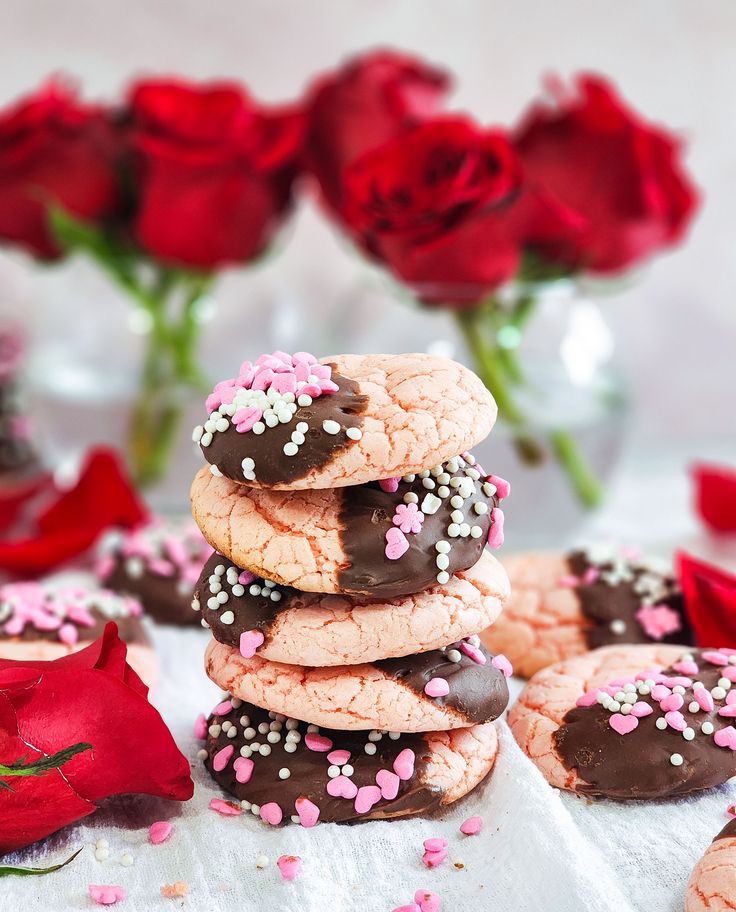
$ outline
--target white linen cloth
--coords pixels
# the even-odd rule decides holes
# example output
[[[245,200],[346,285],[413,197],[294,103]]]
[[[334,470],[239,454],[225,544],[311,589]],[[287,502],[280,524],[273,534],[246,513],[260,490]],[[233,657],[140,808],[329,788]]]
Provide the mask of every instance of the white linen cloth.
[[[224,818],[207,808],[210,798],[222,795],[195,758],[199,747],[191,733],[196,714],[211,710],[220,692],[206,680],[201,666],[206,632],[157,628],[155,638],[162,669],[162,683],[153,697],[182,749],[193,761],[196,790],[193,800],[183,805],[140,797],[115,799],[81,824],[2,862],[42,865],[60,861],[82,844],[86,850],[67,868],[43,878],[0,878],[0,912],[43,912],[94,908],[86,890],[89,884],[120,884],[129,892],[120,912],[154,912],[179,908],[199,912],[387,912],[412,901],[418,887],[440,894],[443,911],[540,912],[674,912],[682,909],[684,889],[692,867],[726,820],[726,808],[736,797],[736,788],[730,784],[685,800],[620,804],[587,800],[552,790],[516,745],[501,721],[501,751],[493,776],[466,799],[432,818],[365,823],[353,826],[322,824],[308,831],[294,825],[273,829],[248,815]],[[619,496],[596,524],[597,530],[634,541],[684,542],[692,534],[682,473],[667,479],[657,464],[649,477],[641,469],[618,488]],[[450,859],[438,869],[426,870],[421,861],[423,840],[434,835],[448,839]],[[297,854],[303,859],[302,874],[292,883],[283,882],[275,862],[281,854]],[[147,842],[147,827],[157,819],[171,819],[175,831],[169,842],[155,847]],[[161,897],[160,886],[180,880],[188,883],[190,892],[183,901]],[[459,833],[460,822],[479,813],[486,823],[481,835],[466,838]],[[110,841],[110,859],[97,862],[91,845],[100,837]],[[122,867],[119,857],[126,851],[134,855],[134,866]],[[259,854],[270,860],[265,869],[255,867]],[[521,683],[512,681],[514,697]]]

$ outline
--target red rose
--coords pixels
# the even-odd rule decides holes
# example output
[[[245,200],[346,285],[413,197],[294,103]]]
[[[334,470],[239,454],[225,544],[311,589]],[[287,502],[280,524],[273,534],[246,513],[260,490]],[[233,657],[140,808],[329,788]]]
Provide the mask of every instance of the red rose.
[[[13,791],[0,787],[0,854],[20,849],[95,811],[98,803],[107,796],[128,793],[141,793],[179,801],[188,800],[194,792],[189,766],[157,711],[148,703],[146,687],[126,663],[126,647],[117,634],[116,624],[110,622],[99,640],[82,650],[51,662],[19,662],[0,658],[0,764],[8,766],[24,757],[27,764],[81,742],[91,744],[91,749],[78,754],[63,765],[63,773],[53,769],[42,775],[2,779]]]
[[[365,250],[388,266],[395,275],[411,286],[424,302],[471,307],[500,284],[514,276],[518,266],[529,213],[528,199],[521,182],[521,171],[513,149],[500,130],[483,130],[467,119],[457,117],[433,121],[420,125],[363,157],[346,170],[344,178],[344,220]]]
[[[691,473],[695,488],[695,504],[698,515],[711,532],[723,534],[736,534],[736,469],[730,467],[705,463],[699,463],[692,467]]]
[[[149,255],[180,265],[206,269],[247,261],[264,251],[288,210],[302,142],[303,118],[296,109],[264,109],[257,107],[239,86],[228,82],[199,86],[177,81],[146,81],[133,86],[129,95],[137,201],[133,230],[136,240]]]
[[[703,647],[725,647],[736,648],[736,576],[711,564],[699,560],[684,552],[676,554],[677,575],[682,590],[687,614],[694,632],[697,645]]]
[[[119,184],[116,166],[117,142],[110,119],[102,108],[81,103],[72,88],[58,81],[50,81],[36,93],[0,113],[0,238],[13,242],[46,259],[62,253],[49,231],[48,210],[53,204],[86,221],[99,222],[116,214],[120,204]]]
[[[527,181],[541,193],[549,194],[568,215],[567,231],[558,232],[536,231],[543,254],[572,268],[604,273],[618,271],[681,239],[697,206],[698,194],[681,165],[680,142],[667,131],[646,122],[623,102],[609,82],[594,75],[582,75],[577,80],[578,93],[567,96],[557,87],[557,105],[538,104],[531,108],[515,131],[515,146],[522,161]]]
[[[317,178],[325,198],[333,208],[338,208],[341,201],[341,179],[343,170],[359,156],[389,140],[404,130],[434,115],[450,86],[449,76],[443,71],[430,66],[417,58],[388,50],[379,50],[351,59],[336,72],[327,74],[317,81],[309,94],[306,156],[309,168]]]

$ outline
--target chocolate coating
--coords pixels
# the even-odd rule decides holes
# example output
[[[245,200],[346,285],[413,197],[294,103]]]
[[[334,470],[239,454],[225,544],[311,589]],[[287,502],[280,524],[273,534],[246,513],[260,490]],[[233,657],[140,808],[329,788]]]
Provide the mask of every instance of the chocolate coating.
[[[433,650],[423,653],[404,657],[387,659],[374,662],[374,666],[424,698],[441,706],[445,706],[465,716],[469,725],[484,723],[496,719],[507,707],[509,696],[506,680],[502,672],[491,664],[491,656],[481,647],[477,647],[487,658],[486,665],[479,664],[463,653],[459,662],[454,662],[447,658],[447,650]],[[448,682],[450,689],[448,695],[441,697],[429,697],[424,692],[425,685],[433,678],[441,678]]]
[[[624,643],[641,644],[655,642],[690,645],[694,642],[691,628],[685,612],[684,600],[673,576],[658,575],[665,596],[657,600],[658,605],[668,605],[679,617],[679,629],[656,640],[648,634],[636,616],[644,603],[642,594],[636,591],[638,582],[647,574],[652,573],[641,566],[632,563],[628,566],[633,579],[612,584],[601,578],[591,583],[582,583],[575,588],[586,623],[584,633],[588,647],[594,649],[603,646]],[[567,562],[572,574],[582,578],[589,569],[594,568],[603,574],[612,569],[612,564],[594,564],[583,551],[576,551],[567,556]],[[616,633],[616,626],[621,623],[625,626]]]
[[[195,588],[195,599],[199,600],[201,616],[207,623],[215,639],[222,643],[238,648],[241,634],[246,631],[257,629],[264,633],[264,643],[269,640],[271,626],[280,612],[286,609],[298,590],[280,585],[267,588],[262,578],[256,577],[251,583],[244,586],[243,595],[233,595],[232,586],[227,583],[226,575],[223,575],[223,585],[229,596],[226,608],[233,612],[234,618],[232,624],[224,624],[221,619],[224,612],[222,606],[215,609],[209,608],[207,603],[211,595],[208,583],[210,576],[214,575],[216,567],[224,566],[227,572],[232,568],[240,575],[244,571],[219,552],[214,552],[205,565]],[[277,592],[281,599],[276,601],[270,597],[270,592]],[[252,585],[261,590],[257,595],[250,592]],[[195,618],[199,619],[200,613],[191,611]]]
[[[257,732],[260,724],[270,724],[276,715],[246,702],[222,716],[210,716],[207,724],[229,722],[237,727],[237,735],[230,739],[224,730],[215,736],[209,733],[206,743],[207,757],[203,762],[213,779],[228,793],[240,801],[246,801],[259,806],[275,801],[281,807],[286,823],[296,812],[295,800],[306,797],[320,809],[320,822],[354,822],[403,816],[428,812],[442,805],[443,791],[426,781],[427,745],[423,734],[402,734],[395,740],[384,733],[379,741],[369,741],[368,732],[321,729],[319,733],[333,741],[332,750],[345,750],[351,752],[349,761],[354,770],[350,777],[357,788],[375,785],[376,775],[382,769],[393,770],[393,762],[404,749],[411,749],[415,755],[414,775],[409,779],[400,782],[398,794],[393,800],[382,799],[366,813],[358,814],[351,799],[330,796],[326,790],[329,781],[327,752],[316,752],[307,748],[304,740],[308,725],[300,721],[296,729],[301,736],[295,752],[285,752],[286,726],[281,731],[281,741],[271,745],[270,755],[251,754],[254,765],[250,780],[246,783],[238,783],[233,765],[242,747],[255,742],[266,744],[266,735]],[[234,749],[233,757],[219,773],[213,769],[212,759],[218,751],[231,745]],[[370,756],[364,750],[366,743],[376,743],[376,753]],[[246,738],[244,732],[249,726],[256,730],[255,738]],[[283,767],[291,771],[288,778],[280,779],[279,772]],[[248,726],[241,725],[240,718],[248,717]]]
[[[146,567],[137,577],[126,570],[126,559],[118,553],[111,571],[104,581],[105,586],[111,590],[132,596],[140,600],[147,615],[160,623],[178,626],[200,626],[200,616],[191,609],[191,589],[180,586],[181,578],[177,576],[164,576],[153,572]]]
[[[555,746],[564,765],[578,775],[585,783],[574,788],[582,793],[621,799],[649,799],[680,795],[721,784],[736,773],[736,751],[716,745],[712,734],[703,733],[700,728],[704,722],[712,723],[716,732],[733,721],[717,714],[725,701],[716,699],[714,711],[690,712],[688,707],[693,698],[691,689],[687,687],[681,712],[687,723],[695,732],[694,740],[686,740],[680,732],[669,726],[662,730],[655,723],[665,715],[651,695],[639,695],[636,699],[653,707],[652,714],[639,718],[637,728],[622,736],[610,726],[611,713],[599,704],[571,709],[554,735]],[[690,650],[700,670],[691,680],[701,681],[709,691],[717,685],[723,669],[702,660],[702,650]],[[672,754],[682,755],[683,765],[672,765]],[[669,667],[662,674],[676,676],[678,672]]]
[[[721,839],[728,838],[736,838],[736,818],[732,818],[712,840],[714,842]]]
[[[15,473],[29,474],[38,468],[37,455],[29,438],[23,433],[19,433],[19,420],[22,416],[16,382],[12,377],[4,381],[0,379],[0,475]]]
[[[450,473],[453,479],[466,479],[470,493],[460,508],[466,524],[480,529],[479,537],[450,535],[451,515],[456,508],[449,503],[458,490],[451,487],[448,496],[440,497],[441,503],[434,514],[421,509],[427,495],[437,496],[440,484],[428,489],[424,484],[425,479],[434,482],[433,477],[408,476],[412,481],[400,480],[396,492],[386,492],[376,483],[352,486],[341,490],[342,500],[339,519],[347,562],[339,577],[340,589],[345,592],[385,597],[393,597],[411,594],[435,584],[439,573],[437,543],[443,540],[450,545],[449,563],[445,570],[450,576],[473,565],[478,561],[485,546],[491,526],[491,512],[500,502],[495,494],[488,496],[483,492],[484,476],[474,480],[465,474],[468,469],[474,470],[462,460],[457,472]],[[392,522],[396,508],[404,503],[406,495],[414,495],[424,518],[419,532],[405,534],[409,547],[399,559],[389,559],[386,554],[386,533],[398,527]],[[474,511],[475,504],[483,504],[487,511],[481,515]]]
[[[323,394],[315,398],[310,406],[298,406],[291,422],[269,427],[260,435],[250,431],[240,434],[232,423],[226,431],[215,433],[209,446],[199,446],[208,462],[217,466],[222,475],[237,482],[267,487],[291,483],[307,476],[312,470],[322,468],[355,442],[344,433],[349,428],[360,428],[368,399],[358,392],[358,383],[333,371],[335,364],[329,364],[333,368],[332,379],[339,387],[337,392]],[[310,427],[305,433],[305,442],[299,446],[298,454],[290,457],[284,454],[283,446],[291,441],[291,436],[299,422],[306,422]],[[245,479],[241,462],[248,456],[255,461],[255,481]],[[336,421],[342,428],[335,436],[325,432],[322,425],[325,420]]]
[[[64,623],[72,624],[78,629],[79,644],[94,641],[101,636],[107,623],[112,620],[116,623],[120,637],[125,643],[140,645],[151,645],[151,642],[140,617],[130,615],[126,616],[117,616],[112,618],[95,608],[91,608],[90,613],[94,620],[94,625],[82,625],[65,618]],[[0,652],[2,641],[18,641],[31,642],[40,640],[52,642],[60,642],[58,630],[41,630],[27,623],[21,634],[9,635],[4,632],[2,624],[0,624]]]

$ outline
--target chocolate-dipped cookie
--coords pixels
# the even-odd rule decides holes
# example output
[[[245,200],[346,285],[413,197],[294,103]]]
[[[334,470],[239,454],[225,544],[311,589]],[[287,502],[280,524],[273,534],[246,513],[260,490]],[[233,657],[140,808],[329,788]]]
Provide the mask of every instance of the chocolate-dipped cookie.
[[[272,661],[311,666],[351,665],[431,650],[473,634],[490,624],[497,618],[508,595],[508,583],[503,566],[486,550],[473,567],[454,576],[444,585],[438,584],[416,595],[386,600],[374,600],[364,597],[307,593],[263,579],[235,565],[223,555],[214,553],[206,563],[196,587],[193,606],[217,641],[236,648],[247,658],[255,654]]]
[[[200,618],[191,608],[193,589],[204,564],[212,551],[194,523],[173,523],[158,519],[148,525],[126,533],[116,533],[106,537],[100,547],[95,570],[102,584],[108,589],[133,596],[139,600],[148,616],[160,623],[179,626],[200,624]]]
[[[693,639],[681,592],[669,564],[658,559],[640,556],[629,549],[596,546],[563,554],[551,551],[510,555],[504,563],[511,581],[512,594],[499,621],[481,635],[490,650],[504,652],[513,663],[516,673],[526,677],[551,664],[602,646],[632,643],[674,643],[690,645]]]
[[[319,361],[304,351],[292,355],[279,351],[242,364],[238,377],[218,383],[206,403],[208,418],[192,432],[214,473],[251,486],[281,489],[332,488],[414,473],[472,447],[488,434],[496,418],[496,407],[489,392],[472,372],[452,361],[424,354],[386,355],[343,355]]]
[[[503,540],[503,513],[497,505],[510,489],[506,480],[485,473],[468,452],[419,473],[346,488],[287,492],[259,490],[216,477],[204,468],[195,478],[191,491],[193,515],[209,543],[239,566],[275,583],[313,592],[362,594],[377,598],[391,598],[415,593],[437,583],[445,585],[453,574],[471,567],[479,560],[486,542],[492,547],[499,547]]]
[[[736,692],[731,689],[736,677],[736,650],[724,649],[693,649],[685,654],[680,646],[649,646],[606,647],[542,670],[533,677],[508,715],[510,726],[518,742],[553,785],[589,795],[623,799],[647,799],[677,796],[718,785],[736,774],[736,729],[731,723],[736,714]]]
[[[730,819],[715,837],[693,870],[685,894],[685,912],[725,912],[736,909],[736,819]]]
[[[213,640],[208,645],[205,658],[206,673],[217,685],[240,699],[314,724],[348,730],[372,728],[400,731],[429,731],[462,728],[494,720],[505,710],[508,700],[506,677],[512,672],[508,662],[503,656],[492,657],[481,648],[476,637],[471,637],[445,648],[403,657],[344,667],[315,668],[271,662],[256,656],[246,658],[236,649]]]
[[[233,809],[248,812],[272,825],[293,822],[309,828],[319,822],[352,822],[400,817],[431,812],[460,798],[478,784],[492,769],[498,748],[496,731],[492,723],[455,731],[411,734],[373,730],[345,731],[325,729],[228,697],[208,717],[197,720],[196,735],[207,742],[201,752],[206,769],[222,789],[238,801]]]

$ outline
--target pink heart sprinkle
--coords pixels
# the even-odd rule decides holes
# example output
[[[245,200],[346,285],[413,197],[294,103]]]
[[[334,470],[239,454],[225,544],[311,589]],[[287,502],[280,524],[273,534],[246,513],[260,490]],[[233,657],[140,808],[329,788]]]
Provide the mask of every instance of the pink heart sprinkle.
[[[330,764],[341,766],[348,763],[351,755],[350,751],[340,749],[331,751],[327,756],[327,759]]]
[[[293,881],[299,873],[302,865],[302,860],[299,856],[287,855],[282,855],[277,860],[277,865],[281,874],[283,879],[287,881]]]
[[[412,749],[406,748],[398,754],[393,763],[393,769],[402,781],[406,781],[410,779],[414,773],[415,755]]]
[[[707,688],[703,687],[693,691],[693,698],[702,711],[712,712],[714,708],[714,701],[711,693]]]
[[[714,736],[714,740],[717,746],[736,750],[736,729],[732,726],[729,725],[717,731]]]
[[[171,823],[167,821],[159,821],[152,824],[149,829],[149,842],[154,845],[157,845],[162,843],[169,839],[173,831],[173,827]]]
[[[496,507],[491,510],[490,518],[491,522],[487,542],[488,546],[494,550],[500,548],[504,542],[504,513],[500,508]]]
[[[506,678],[513,676],[513,668],[511,663],[506,656],[502,654],[498,654],[491,661],[492,666],[501,671]]]
[[[356,813],[360,814],[367,813],[382,797],[380,788],[376,786],[364,786],[359,789],[355,798],[354,806]]]
[[[630,714],[626,715],[619,713],[614,713],[609,720],[609,725],[619,734],[623,736],[634,730],[638,725],[638,719]]]
[[[727,679],[732,682],[736,682],[736,666],[730,665],[721,670],[721,675]]]
[[[441,905],[441,900],[438,894],[420,889],[415,892],[414,898],[415,902],[419,908],[420,912],[439,912]]]
[[[112,885],[94,885],[90,884],[88,888],[89,894],[93,901],[98,904],[105,905],[111,905],[123,900],[127,897],[127,892],[122,886]]]
[[[481,832],[483,825],[483,819],[479,816],[473,816],[463,822],[460,827],[460,832],[468,836],[476,835]]]
[[[424,840],[423,843],[424,850],[428,852],[439,852],[447,848],[448,841],[442,838],[437,837],[433,837]]]
[[[399,477],[387,478],[389,479],[380,480],[378,483],[381,490],[387,493],[393,493],[397,491],[400,479]]]
[[[736,717],[736,705],[732,704],[724,706],[718,711],[718,715],[722,717],[731,718]]]
[[[58,634],[60,641],[66,645],[74,645],[78,642],[79,634],[77,627],[73,624],[69,623],[64,623],[59,629]]]
[[[385,555],[390,560],[396,560],[401,558],[409,548],[409,543],[405,535],[399,528],[393,526],[387,531],[385,536],[386,540]]]
[[[200,714],[195,721],[194,728],[194,737],[198,740],[205,740],[208,733],[208,728],[207,719],[204,714]]]
[[[239,643],[240,654],[245,658],[252,658],[255,654],[257,650],[263,643],[265,638],[263,633],[258,630],[250,630],[241,633]]]
[[[233,768],[235,772],[237,782],[244,784],[250,781],[254,765],[253,759],[240,756],[233,762]]]
[[[450,691],[449,683],[444,678],[431,678],[424,687],[424,693],[433,698],[446,696]]]
[[[232,802],[217,798],[214,798],[210,800],[208,807],[211,809],[224,816],[238,816],[242,814],[242,810],[240,806]]]
[[[319,807],[306,797],[298,797],[295,802],[295,809],[299,817],[300,823],[304,828],[311,828],[317,824],[320,814]]]
[[[691,678],[684,676],[672,676],[668,677],[663,677],[662,683],[671,688],[678,686],[685,688],[691,687],[694,684]]]
[[[422,860],[426,867],[431,868],[437,867],[443,863],[449,855],[445,849],[437,852],[425,852],[423,855]]]
[[[677,731],[683,731],[687,727],[687,723],[682,713],[678,711],[668,711],[665,715],[665,720],[670,727]]]
[[[662,684],[655,684],[651,691],[652,698],[656,701],[660,701],[664,699],[671,694],[671,689]]]
[[[678,672],[685,675],[695,675],[698,673],[699,669],[696,663],[690,660],[685,660],[677,662],[673,665],[673,669]]]
[[[233,709],[230,699],[223,701],[216,706],[213,711],[213,714],[217,716],[223,716],[229,713]]]
[[[511,489],[511,483],[499,476],[491,474],[492,475],[487,476],[487,480],[496,487],[496,493],[499,500],[503,500],[509,496]]]
[[[589,707],[595,705],[597,702],[597,698],[600,691],[596,689],[585,693],[576,700],[576,707]]]
[[[660,701],[660,709],[665,712],[680,710],[684,704],[683,696],[677,693],[672,693]]]
[[[727,692],[725,700],[726,704],[729,705],[736,703],[736,690],[732,689]]]
[[[226,745],[213,756],[212,763],[213,769],[217,772],[224,770],[231,758],[234,752],[234,745]]]
[[[724,666],[728,665],[728,657],[723,652],[717,651],[702,652],[702,658],[711,664],[718,666]]]
[[[398,793],[401,781],[395,773],[385,769],[380,769],[376,775],[376,783],[381,790],[382,797],[387,800],[391,800],[395,799]]]
[[[343,775],[338,776],[328,780],[326,788],[327,793],[332,797],[338,798],[345,798],[351,800],[358,794],[358,788],[351,779]]]
[[[283,818],[283,813],[279,805],[274,802],[269,802],[261,806],[260,812],[260,816],[263,821],[273,826],[276,826],[280,824]]]
[[[330,739],[315,732],[310,732],[305,735],[305,743],[308,749],[317,752],[327,752],[332,751],[333,743]]]
[[[463,639],[459,644],[459,650],[473,660],[476,664],[485,665],[487,661],[485,654],[477,647]]]
[[[653,708],[648,703],[641,701],[632,704],[630,714],[637,718],[641,718],[649,715],[653,712]]]

